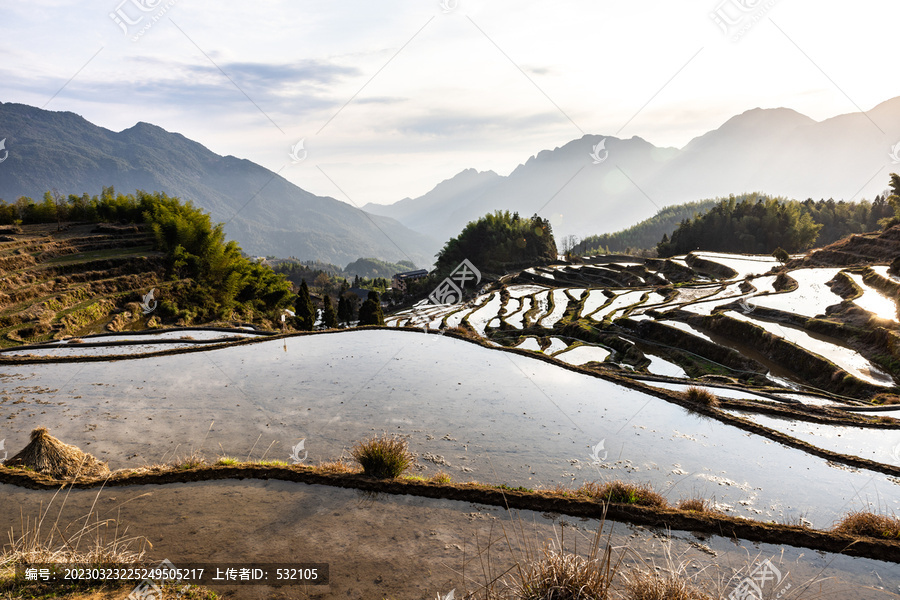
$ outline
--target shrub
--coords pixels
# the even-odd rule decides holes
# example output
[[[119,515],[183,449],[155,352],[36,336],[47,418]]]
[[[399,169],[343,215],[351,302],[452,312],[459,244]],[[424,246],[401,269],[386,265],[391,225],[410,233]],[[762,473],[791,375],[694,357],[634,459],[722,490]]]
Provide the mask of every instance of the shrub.
[[[712,393],[704,388],[700,388],[695,386],[691,386],[685,391],[685,396],[689,401],[709,407],[713,408],[719,406],[718,398]]]
[[[874,514],[870,512],[858,511],[844,516],[834,527],[835,532],[858,536],[863,536],[892,539],[900,539],[900,518]]]
[[[351,451],[351,455],[362,467],[366,475],[378,478],[397,478],[413,463],[413,458],[408,449],[408,442],[402,438],[385,436],[380,438],[376,437],[357,443]]]

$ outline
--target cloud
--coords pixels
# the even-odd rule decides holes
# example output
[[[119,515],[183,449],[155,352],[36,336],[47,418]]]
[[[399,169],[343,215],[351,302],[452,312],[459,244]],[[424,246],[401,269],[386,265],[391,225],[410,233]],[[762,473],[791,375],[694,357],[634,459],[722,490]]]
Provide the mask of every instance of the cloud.
[[[237,81],[271,89],[304,83],[319,84],[330,84],[343,77],[357,76],[361,73],[357,68],[338,65],[326,61],[306,60],[296,64],[269,64],[257,62],[239,62],[219,63],[218,65],[224,72]],[[191,65],[187,71],[196,74],[205,74],[220,75],[220,70],[211,64]]]
[[[489,131],[493,136],[499,132],[509,134],[516,132],[536,130],[557,126],[564,121],[564,117],[554,110],[515,115],[504,113],[488,113],[477,115],[467,112],[430,111],[417,115],[405,115],[395,126],[397,130],[405,134],[423,136],[484,137]]]

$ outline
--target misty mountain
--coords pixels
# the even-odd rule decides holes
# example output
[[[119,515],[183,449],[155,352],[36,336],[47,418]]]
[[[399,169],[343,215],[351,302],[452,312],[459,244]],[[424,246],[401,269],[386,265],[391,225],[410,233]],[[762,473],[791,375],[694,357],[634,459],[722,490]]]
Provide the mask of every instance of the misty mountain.
[[[439,243],[398,223],[390,217],[371,215],[338,200],[309,193],[258,164],[231,156],[220,156],[184,136],[147,123],[139,123],[118,133],[95,125],[74,113],[47,111],[21,104],[0,103],[0,139],[6,138],[7,159],[0,164],[0,198],[13,203],[20,195],[40,199],[45,192],[54,188],[65,194],[99,194],[102,186],[113,185],[118,193],[133,193],[136,189],[159,191],[188,200],[210,213],[213,222],[224,222],[226,234],[251,255],[272,255],[345,264],[362,256],[373,256],[394,262],[411,259],[416,264],[430,265]]]
[[[466,169],[452,178],[440,183],[428,193],[415,199],[406,198],[388,206],[371,203],[366,204],[361,208],[371,213],[391,217],[418,231],[432,231],[437,223],[463,224],[453,230],[454,225],[444,231],[453,231],[450,235],[442,234],[436,237],[442,241],[458,234],[466,223],[473,218],[471,213],[480,211],[481,199],[497,184],[505,179],[492,171],[480,172],[474,169]],[[480,212],[477,216],[481,216],[491,209]]]
[[[582,236],[620,230],[653,215],[666,206],[750,191],[797,199],[871,200],[886,188],[889,173],[900,169],[890,155],[893,145],[900,142],[900,97],[880,104],[866,113],[849,113],[819,122],[787,108],[749,110],[729,119],[718,128],[693,139],[681,149],[657,147],[638,137],[625,140],[610,136],[588,135],[551,150],[541,151],[505,177],[469,169],[443,182],[425,195],[386,206],[367,205],[367,210],[394,218],[412,228],[442,240],[457,234],[467,222],[495,209],[514,210],[527,217],[536,212],[550,219],[558,239],[567,233]],[[480,184],[475,175],[485,176]]]

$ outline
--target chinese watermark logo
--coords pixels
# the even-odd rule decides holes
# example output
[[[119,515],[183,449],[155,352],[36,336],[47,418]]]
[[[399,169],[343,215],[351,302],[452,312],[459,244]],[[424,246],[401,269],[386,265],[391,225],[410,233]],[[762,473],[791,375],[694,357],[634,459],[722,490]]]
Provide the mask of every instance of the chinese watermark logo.
[[[142,302],[140,303],[143,314],[147,315],[153,312],[156,308],[158,303],[154,298],[155,289],[151,289],[149,293],[144,296]]]
[[[462,299],[462,291],[467,281],[474,279],[476,286],[481,280],[481,273],[468,259],[464,259],[450,275],[442,282],[438,285],[428,297],[431,302],[436,305],[445,304],[454,304],[458,302]]]
[[[608,452],[605,448],[605,439],[601,439],[599,443],[592,448],[592,453],[590,456],[593,465],[600,465],[604,461],[605,461],[608,455]],[[602,456],[600,456],[600,452],[603,452]]]
[[[162,576],[157,580],[146,579],[137,585],[127,597],[127,600],[157,600],[163,597],[162,586],[169,582],[176,583],[183,579],[177,576],[178,570],[172,562],[165,558],[153,571],[160,573]],[[181,598],[190,588],[189,584],[182,587],[174,598]]]
[[[744,314],[748,314],[752,312],[756,309],[756,304],[752,302],[751,298],[753,297],[753,294],[742,298],[737,302],[741,310]]]
[[[3,155],[0,159],[0,163],[4,162],[7,158],[8,158],[9,154],[8,150],[5,149],[5,146],[6,138],[3,138],[0,142],[0,151],[1,149],[3,151]]]
[[[728,597],[729,600],[763,600],[763,589],[769,582],[773,582],[777,587],[782,581],[783,577],[780,571],[772,564],[770,560],[766,559],[742,581],[738,585],[731,593]],[[789,584],[774,597],[779,598],[792,586]]]
[[[163,0],[122,0],[113,12],[109,13],[110,17],[126,36],[130,35],[133,27],[141,27],[131,38],[132,41],[136,41],[160,19],[178,0],[169,0],[161,7]],[[149,18],[148,22],[144,23],[145,18]]]
[[[599,164],[603,162],[608,158],[609,152],[605,148],[606,137],[604,138],[592,147],[592,152],[588,154],[593,160],[593,164]]]
[[[891,151],[889,155],[892,160],[893,164],[900,164],[900,142],[899,142],[892,146]],[[0,148],[2,148],[2,142],[0,142]]]
[[[729,39],[736,42],[767,14],[772,7],[776,4],[778,0],[721,0],[714,10],[709,16]]]
[[[0,441],[0,450],[3,454],[3,456],[0,460],[0,464],[4,463],[6,460],[8,456],[8,452],[5,448],[5,439],[1,440]]]
[[[892,450],[891,455],[895,462],[900,463],[900,444],[897,444]],[[2,442],[0,442],[0,449],[2,449]]]
[[[301,463],[308,458],[308,451],[305,451],[305,438],[301,439],[299,443],[292,447],[292,452],[289,458],[293,461],[293,464],[297,464]],[[304,456],[300,458],[299,453],[300,451],[304,451]]]
[[[289,154],[293,164],[299,163],[306,159],[308,154],[304,147],[305,138],[304,138],[291,147],[291,151]]]
[[[440,7],[443,14],[447,14],[453,11],[458,7],[459,1],[457,0],[440,0]]]

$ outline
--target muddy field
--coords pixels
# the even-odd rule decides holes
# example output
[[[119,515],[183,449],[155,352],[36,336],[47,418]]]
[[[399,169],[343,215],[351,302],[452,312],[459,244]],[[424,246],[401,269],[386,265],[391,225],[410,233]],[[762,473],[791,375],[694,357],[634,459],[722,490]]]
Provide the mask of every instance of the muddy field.
[[[599,524],[596,520],[557,517],[525,511],[509,513],[502,509],[446,500],[367,494],[352,490],[287,482],[231,481],[221,482],[138,486],[103,490],[74,490],[66,495],[0,486],[0,496],[18,510],[0,512],[0,531],[21,531],[20,515],[35,517],[43,510],[67,535],[81,527],[83,517],[115,518],[129,535],[145,536],[153,545],[147,556],[160,561],[166,557],[175,564],[230,562],[328,562],[331,580],[329,586],[279,587],[226,586],[212,589],[231,593],[233,598],[268,598],[431,599],[451,591],[477,590],[489,572],[492,579],[529,554],[538,554],[545,543],[562,539],[568,549],[586,553]],[[617,557],[624,552],[623,571],[635,565],[667,565],[667,551],[676,563],[687,562],[688,572],[709,588],[728,592],[761,560],[770,559],[784,576],[779,589],[791,585],[783,598],[825,599],[854,597],[862,600],[896,598],[900,589],[900,565],[751,543],[683,532],[654,531],[619,523],[608,523],[604,526]]]

